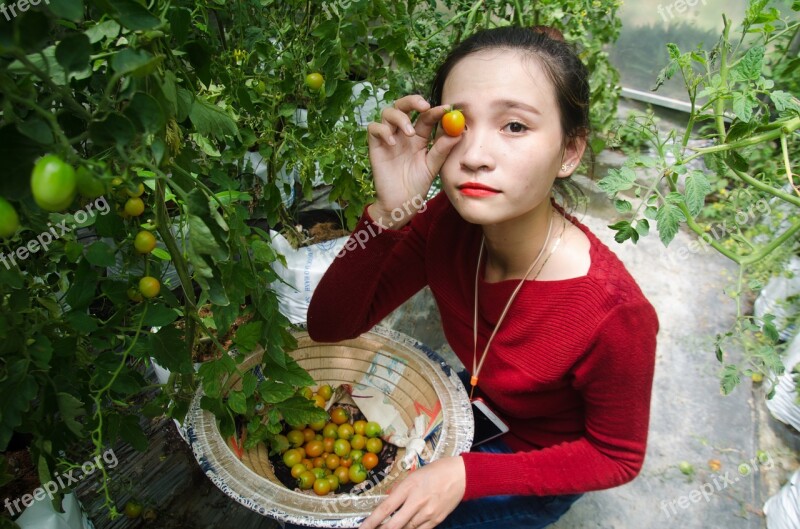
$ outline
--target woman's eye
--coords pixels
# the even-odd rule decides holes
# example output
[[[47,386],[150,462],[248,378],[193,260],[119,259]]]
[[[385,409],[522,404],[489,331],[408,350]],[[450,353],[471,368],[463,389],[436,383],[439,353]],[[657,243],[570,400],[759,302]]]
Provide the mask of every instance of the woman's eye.
[[[509,132],[514,133],[519,133],[523,132],[528,129],[527,128],[526,126],[521,123],[517,122],[510,122],[512,123],[508,123],[505,127]]]

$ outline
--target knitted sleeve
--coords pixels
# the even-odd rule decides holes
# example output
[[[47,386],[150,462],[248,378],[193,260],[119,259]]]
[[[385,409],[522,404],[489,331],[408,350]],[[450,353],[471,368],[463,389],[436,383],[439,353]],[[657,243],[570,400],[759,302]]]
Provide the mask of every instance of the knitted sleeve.
[[[388,228],[390,219],[371,219],[365,207],[363,214],[350,238],[324,275],[312,296],[307,317],[307,327],[310,337],[317,341],[339,341],[355,337],[369,330],[383,318],[427,284],[425,264],[425,247],[428,231],[434,218],[446,204],[447,197],[442,193],[433,199],[403,229],[395,230]]]

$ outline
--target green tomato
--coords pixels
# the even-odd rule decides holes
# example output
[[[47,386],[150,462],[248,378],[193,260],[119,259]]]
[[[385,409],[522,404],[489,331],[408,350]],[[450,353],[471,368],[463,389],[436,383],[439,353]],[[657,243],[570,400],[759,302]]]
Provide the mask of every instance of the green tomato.
[[[367,471],[365,467],[360,463],[355,463],[348,469],[348,474],[350,481],[356,484],[360,483],[366,480],[367,475]]]
[[[53,155],[46,155],[38,160],[35,165],[31,177],[31,189],[35,201],[42,209],[55,212],[64,210],[71,204],[75,197],[77,190],[77,181],[74,169],[57,156]]]
[[[307,87],[313,91],[319,91],[324,83],[324,78],[319,72],[315,72],[307,75],[305,79],[305,83]]]
[[[125,504],[124,509],[124,513],[127,518],[132,519],[138,518],[142,514],[143,506],[135,500],[130,500]]]
[[[94,199],[100,197],[106,192],[106,186],[103,180],[92,175],[89,169],[84,166],[78,168],[76,175],[76,180],[78,192],[87,199]]]
[[[0,237],[7,238],[13,236],[16,232],[19,226],[19,218],[17,213],[13,206],[8,201],[1,197],[0,198]]]

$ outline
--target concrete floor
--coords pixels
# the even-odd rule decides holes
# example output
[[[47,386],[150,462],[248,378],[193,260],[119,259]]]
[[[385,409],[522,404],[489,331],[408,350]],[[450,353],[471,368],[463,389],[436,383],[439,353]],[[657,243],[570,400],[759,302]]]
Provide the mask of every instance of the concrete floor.
[[[717,332],[726,332],[736,317],[735,303],[723,293],[737,273],[736,265],[715,252],[693,253],[687,250],[694,237],[682,231],[666,249],[654,233],[634,245],[629,242],[621,245],[612,240],[614,232],[606,227],[614,221],[616,213],[607,198],[590,183],[583,183],[591,209],[580,219],[621,258],[659,314],[660,322],[648,449],[645,464],[637,480],[616,489],[590,493],[581,498],[552,529],[619,529],[699,528],[753,529],[767,526],[761,511],[764,501],[778,490],[798,461],[788,445],[794,440],[771,418],[764,404],[764,391],[746,379],[730,396],[721,396],[718,374],[721,366],[714,356],[713,340]],[[409,334],[438,351],[451,363],[458,362],[442,336],[438,314],[430,293],[426,288],[384,320],[383,324]],[[737,470],[740,464],[750,462],[760,448],[770,456],[765,465],[743,477]],[[691,478],[681,473],[677,465],[686,460],[696,469]],[[723,466],[714,473],[707,461],[717,459]]]

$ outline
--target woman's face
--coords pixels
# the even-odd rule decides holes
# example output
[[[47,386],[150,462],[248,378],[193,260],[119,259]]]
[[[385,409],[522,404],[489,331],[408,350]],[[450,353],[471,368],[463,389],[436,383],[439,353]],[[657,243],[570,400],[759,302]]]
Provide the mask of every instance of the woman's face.
[[[466,56],[453,67],[443,86],[442,103],[462,110],[466,119],[466,128],[461,139],[451,152],[440,172],[444,189],[453,205],[463,218],[469,222],[482,225],[502,223],[525,215],[548,199],[555,177],[568,175],[572,170],[561,171],[561,163],[570,163],[571,146],[563,153],[563,136],[554,88],[536,60],[527,59],[519,52],[507,50],[488,50]]]

